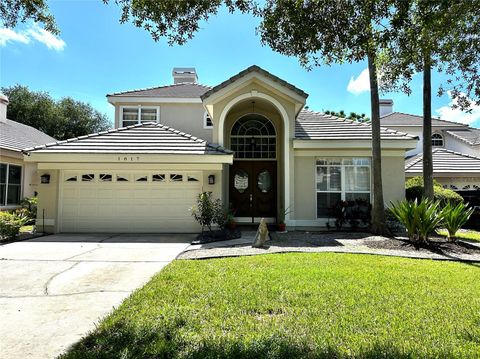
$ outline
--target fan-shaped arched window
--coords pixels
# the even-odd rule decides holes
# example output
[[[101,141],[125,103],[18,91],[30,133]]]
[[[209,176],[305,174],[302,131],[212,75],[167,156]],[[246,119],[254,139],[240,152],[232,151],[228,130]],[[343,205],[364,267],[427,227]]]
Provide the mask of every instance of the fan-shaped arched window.
[[[443,147],[444,143],[443,138],[443,136],[437,133],[434,133],[431,138],[432,142],[432,146],[435,147]]]
[[[233,125],[231,132],[231,148],[235,153],[235,157],[240,159],[249,158],[255,158],[276,159],[276,133],[273,124],[266,118],[260,115],[252,114],[241,118]]]

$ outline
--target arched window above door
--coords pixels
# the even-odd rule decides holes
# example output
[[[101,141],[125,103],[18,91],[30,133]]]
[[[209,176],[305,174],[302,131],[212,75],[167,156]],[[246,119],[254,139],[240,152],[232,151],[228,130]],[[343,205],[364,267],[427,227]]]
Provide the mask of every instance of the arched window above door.
[[[251,114],[241,117],[233,126],[231,132],[231,148],[235,153],[235,158],[242,159],[276,159],[276,135],[275,128],[271,122],[266,118],[257,114]]]

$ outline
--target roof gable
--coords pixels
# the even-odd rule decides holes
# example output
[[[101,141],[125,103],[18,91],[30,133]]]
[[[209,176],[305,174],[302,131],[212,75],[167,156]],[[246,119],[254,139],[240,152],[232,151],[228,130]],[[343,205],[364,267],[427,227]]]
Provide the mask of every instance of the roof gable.
[[[474,128],[467,128],[463,129],[459,129],[447,130],[446,133],[472,146],[480,145],[480,129]]]
[[[273,74],[267,71],[256,65],[253,65],[226,80],[210,89],[201,96],[202,101],[204,101],[221,90],[233,84],[239,80],[243,78],[252,73],[257,73],[276,83],[292,92],[301,97],[305,99],[309,96],[302,90]]]
[[[109,153],[113,154],[117,153],[146,154],[185,154],[189,155],[218,154],[229,154],[233,153],[217,145],[210,144],[206,141],[185,133],[157,123],[149,122],[101,132],[57,142],[51,144],[25,149],[24,152],[57,153]]]
[[[19,152],[25,148],[54,142],[57,140],[52,137],[33,127],[11,120],[7,119],[6,122],[0,122],[0,148],[7,149],[13,151]]]
[[[318,139],[323,140],[371,140],[371,124],[346,119],[331,115],[327,115],[323,113],[306,110],[302,110],[296,119],[295,128],[295,138],[305,140],[314,140]],[[405,133],[385,128],[381,128],[381,139],[403,140],[408,139],[418,139],[418,137]]]

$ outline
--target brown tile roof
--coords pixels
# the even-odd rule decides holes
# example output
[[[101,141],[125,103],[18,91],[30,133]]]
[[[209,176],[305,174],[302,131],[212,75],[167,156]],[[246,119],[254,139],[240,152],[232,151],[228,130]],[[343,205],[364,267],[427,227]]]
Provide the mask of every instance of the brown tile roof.
[[[381,117],[381,125],[386,127],[391,126],[423,126],[423,116],[409,114],[398,112],[394,112],[392,113]],[[444,127],[467,127],[465,124],[433,118],[432,119],[432,126],[437,127],[441,126]]]
[[[206,141],[185,133],[157,123],[150,122],[101,132],[57,142],[56,143],[24,149],[24,152],[57,153],[121,153],[144,154],[184,154],[193,155],[218,154],[222,155],[227,154],[232,154],[232,152],[217,145],[211,144]]]
[[[285,87],[295,92],[302,97],[307,98],[308,94],[307,93],[282,79],[276,76],[256,65],[253,65],[233,76],[216,86],[215,86],[200,96],[202,100],[203,100],[244,76],[252,72],[257,72],[267,77]]]
[[[6,122],[0,122],[0,148],[6,149],[19,152],[25,148],[55,142],[56,140],[48,135],[30,126],[14,121],[7,119]]]
[[[433,169],[433,173],[476,173],[480,174],[480,158],[478,157],[465,154],[445,149],[435,149],[432,151]],[[411,158],[406,160],[405,169],[406,173],[423,173],[423,154],[421,153]]]
[[[371,127],[369,123],[363,123],[346,119],[331,115],[327,115],[323,113],[306,110],[302,110],[297,118],[295,126],[295,138],[309,140],[309,139],[362,140],[371,140]],[[401,132],[385,128],[381,128],[381,139],[418,139],[418,137]]]
[[[140,97],[148,97],[171,98],[198,98],[210,89],[211,87],[204,85],[193,83],[182,83],[180,84],[168,85],[164,86],[148,88],[108,94],[107,97],[125,96]]]

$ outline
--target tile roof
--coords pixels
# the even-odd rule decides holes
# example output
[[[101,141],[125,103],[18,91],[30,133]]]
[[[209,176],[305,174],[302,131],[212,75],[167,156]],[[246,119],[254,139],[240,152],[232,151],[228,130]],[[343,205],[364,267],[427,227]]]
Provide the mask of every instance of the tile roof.
[[[48,135],[30,126],[11,120],[7,119],[6,122],[0,122],[0,148],[6,149],[19,152],[25,148],[55,142],[56,140]]]
[[[157,87],[148,88],[108,94],[107,97],[125,96],[140,97],[148,97],[171,98],[199,98],[212,87],[195,83],[179,83],[181,84],[176,84]]]
[[[358,140],[371,140],[371,127],[369,123],[363,123],[346,119],[331,115],[327,115],[323,113],[306,110],[302,110],[297,118],[295,126],[295,139],[313,139]],[[418,139],[418,137],[391,129],[381,128],[381,139]]]
[[[446,130],[445,132],[465,142],[470,145],[480,145],[480,129],[467,127],[469,128],[461,129],[456,129]]]
[[[423,126],[423,116],[409,114],[398,112],[394,112],[381,117],[381,125],[386,127],[391,126]],[[465,124],[433,118],[432,119],[432,126],[437,127],[441,126],[444,127],[467,127]]]
[[[215,86],[200,96],[202,100],[206,99],[223,88],[234,82],[239,79],[252,72],[257,72],[263,75],[295,92],[306,99],[309,95],[302,90],[280,78],[276,76],[256,65],[253,65],[233,76],[216,86]]]
[[[186,154],[191,155],[230,154],[234,153],[217,145],[211,144],[206,141],[163,125],[151,122],[110,130],[57,142],[52,144],[25,149],[24,152],[57,153],[110,153],[155,154]]]
[[[435,149],[432,151],[433,169],[434,173],[480,173],[480,157],[477,157],[445,149]],[[405,161],[405,173],[423,173],[423,156],[421,153]]]

